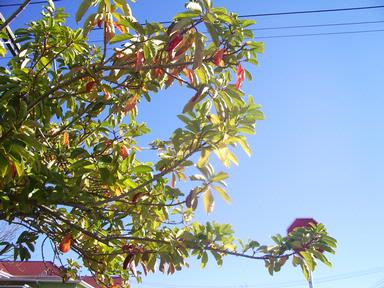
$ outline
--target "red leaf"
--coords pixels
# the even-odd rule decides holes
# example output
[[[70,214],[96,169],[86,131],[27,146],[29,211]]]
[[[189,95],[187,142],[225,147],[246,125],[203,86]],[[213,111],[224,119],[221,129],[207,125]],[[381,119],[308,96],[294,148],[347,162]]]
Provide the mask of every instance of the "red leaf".
[[[130,254],[128,254],[125,259],[123,263],[123,269],[127,269],[130,265],[134,257],[134,255]]]
[[[96,84],[96,82],[94,81],[89,82],[87,83],[85,88],[87,93],[91,92],[94,88]]]
[[[135,194],[132,199],[132,203],[136,204],[137,203],[138,203],[141,198],[147,194],[148,193],[143,192],[139,192]]]
[[[217,50],[213,56],[213,63],[217,66],[221,67],[224,66],[223,56],[225,52],[225,50],[224,49],[220,49],[218,50]]]
[[[236,88],[239,89],[240,89],[241,86],[245,78],[245,72],[242,66],[240,65],[242,64],[238,64],[237,69],[237,73]]]
[[[141,265],[143,269],[143,271],[146,277],[148,274],[148,269],[145,263],[141,262]]]
[[[141,50],[137,50],[139,51],[136,51],[136,55],[135,70],[137,72],[141,70],[143,66],[144,62],[144,55],[142,51]]]
[[[162,78],[164,74],[164,72],[162,68],[155,68],[155,72],[153,73],[155,73],[155,77],[158,78]]]
[[[103,20],[101,19],[100,18],[97,22],[97,26],[100,28],[102,28]]]
[[[179,33],[175,33],[171,38],[170,41],[167,46],[166,49],[166,50],[168,53],[170,59],[173,59],[174,57],[174,49],[181,43],[183,39],[183,35]]]
[[[16,165],[15,166],[14,162],[10,162],[10,169],[12,173],[12,178],[16,178],[17,174],[18,176]]]
[[[132,261],[130,261],[128,265],[131,271],[136,278],[138,277],[138,273],[137,273],[135,261],[132,259]]]
[[[109,42],[115,35],[115,33],[113,23],[112,24],[109,20],[107,23],[106,21],[105,30],[105,37],[106,43],[110,43]]]

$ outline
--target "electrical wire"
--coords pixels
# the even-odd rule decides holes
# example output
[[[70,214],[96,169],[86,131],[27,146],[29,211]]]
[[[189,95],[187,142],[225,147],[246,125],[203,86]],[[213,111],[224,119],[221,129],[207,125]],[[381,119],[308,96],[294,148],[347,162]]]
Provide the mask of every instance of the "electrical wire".
[[[384,29],[375,29],[371,30],[364,30],[350,31],[330,32],[311,33],[299,34],[278,35],[276,35],[255,37],[255,39],[264,39],[283,38],[302,37],[314,36],[333,35],[355,34],[369,33],[380,32],[384,32]]]
[[[303,14],[327,13],[334,12],[338,12],[353,11],[360,10],[379,9],[384,8],[384,5],[378,5],[374,6],[370,6],[352,7],[342,8],[326,9],[312,10],[294,11],[280,12],[266,13],[252,14],[240,15],[237,17],[242,18],[253,18],[257,17],[274,16],[292,15]],[[170,24],[173,22],[171,21],[161,21],[157,23],[164,24]]]
[[[240,18],[250,18],[254,17],[273,16],[291,15],[302,14],[325,13],[334,12],[353,11],[358,10],[377,9],[384,8],[384,5],[378,5],[374,6],[366,6],[356,7],[340,8],[328,9],[312,10],[296,11],[280,12],[270,13],[250,14],[237,16]]]
[[[287,26],[265,27],[255,28],[249,30],[255,31],[266,30],[281,30],[286,29],[305,28],[328,27],[339,26],[359,25],[373,24],[384,23],[384,20],[380,20],[376,21],[369,21],[349,22],[338,23],[318,24],[299,25]]]
[[[0,4],[0,8],[9,7],[16,7],[22,5],[22,3],[13,3],[11,4]],[[46,1],[33,1],[35,2],[30,2],[29,5],[38,4],[45,4],[48,2]],[[51,0],[54,2],[59,2],[64,0]]]
[[[161,288],[161,287],[176,288],[237,288],[245,286],[251,288],[284,288],[295,287],[305,285],[305,282],[301,281],[289,281],[285,282],[263,285],[249,284],[243,285],[239,284],[229,285],[197,285],[179,284],[159,283],[155,282],[147,283],[143,282],[141,286],[147,286],[151,287],[155,286]],[[384,267],[377,267],[374,268],[346,273],[315,279],[316,283],[321,283],[332,282],[349,279],[355,278],[362,277],[374,274],[383,273],[384,271]],[[380,282],[379,285],[384,282]]]
[[[351,31],[331,32],[313,33],[297,34],[279,35],[263,36],[255,37],[255,39],[265,39],[284,38],[305,37],[316,36],[324,36],[328,35],[329,36],[336,35],[357,34],[384,32],[384,29],[374,29],[372,30],[363,30]],[[93,40],[87,41],[90,43],[100,43],[104,41],[100,39],[101,40]],[[14,57],[7,57],[9,56],[0,58],[0,60],[3,59],[9,59]],[[114,48],[109,48],[112,49]]]

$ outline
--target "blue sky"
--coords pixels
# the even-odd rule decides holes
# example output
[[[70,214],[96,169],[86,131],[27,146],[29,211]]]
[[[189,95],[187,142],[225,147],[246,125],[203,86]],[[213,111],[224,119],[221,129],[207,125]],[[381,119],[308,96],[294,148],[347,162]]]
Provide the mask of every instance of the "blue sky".
[[[382,244],[384,233],[383,223],[384,155],[384,123],[383,32],[371,33],[264,39],[266,49],[264,55],[260,56],[260,66],[251,69],[255,80],[244,84],[244,91],[253,95],[257,103],[262,105],[267,119],[258,123],[256,135],[248,138],[254,154],[249,158],[239,150],[240,166],[230,168],[229,190],[233,203],[229,206],[218,198],[214,214],[207,216],[201,213],[200,219],[231,223],[239,237],[255,239],[270,244],[269,237],[276,233],[285,234],[287,226],[297,217],[312,217],[325,224],[330,232],[338,241],[337,255],[330,257],[334,265],[332,269],[320,265],[313,275],[316,288],[346,287],[353,288],[374,288],[383,287],[384,271]],[[173,288],[212,288],[219,287],[238,288],[307,287],[299,270],[288,266],[271,278],[261,263],[237,258],[226,257],[223,267],[217,267],[212,261],[204,271],[192,260],[190,268],[171,276],[157,274],[144,279],[142,287]],[[262,13],[382,5],[384,1],[315,1],[295,0],[243,1],[215,0],[214,6],[223,6],[242,15]],[[157,137],[166,137],[179,123],[176,117],[190,96],[185,94],[185,90],[172,89],[153,98],[153,105],[143,104],[139,111]],[[256,27],[268,27],[384,20],[384,9],[268,17],[258,17]],[[183,9],[183,1],[171,1],[139,0],[132,8],[138,19],[164,21]],[[384,29],[384,23],[377,24],[316,28],[263,31],[255,32],[259,36]],[[11,26],[15,29],[39,13],[39,5],[33,5]],[[64,0],[56,5],[65,8],[73,14],[79,1]],[[0,8],[7,17],[14,8]]]

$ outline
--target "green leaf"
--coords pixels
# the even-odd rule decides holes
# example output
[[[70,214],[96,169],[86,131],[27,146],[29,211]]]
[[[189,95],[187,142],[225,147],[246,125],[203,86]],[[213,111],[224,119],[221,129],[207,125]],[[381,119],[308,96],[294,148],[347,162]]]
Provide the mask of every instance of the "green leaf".
[[[83,1],[80,5],[76,13],[76,22],[78,23],[82,18],[86,12],[92,4],[92,1],[90,0],[83,0]]]
[[[206,96],[209,89],[207,86],[200,86],[200,87],[196,93],[187,103],[184,107],[183,109],[183,113],[186,113],[192,111],[194,106]]]
[[[215,176],[210,179],[211,182],[216,182],[227,179],[230,176],[227,173],[223,172],[219,172],[219,173],[215,175]]]
[[[315,258],[319,259],[320,261],[326,265],[331,268],[332,267],[332,263],[330,262],[329,261],[323,254],[323,253],[320,252],[315,250],[316,251],[312,251],[313,254]]]
[[[212,9],[212,4],[211,0],[203,0],[204,4],[205,7],[209,10],[211,7]]]
[[[2,40],[0,40],[0,56],[3,57],[6,55],[7,51]]]
[[[241,21],[242,25],[244,28],[252,25],[256,24],[256,21],[251,19],[248,19]]]
[[[148,173],[153,172],[153,171],[152,167],[145,165],[139,165],[135,167],[134,167],[132,171],[132,172],[136,174],[141,173]]]
[[[132,16],[132,12],[131,9],[126,0],[114,0],[114,1],[116,5],[117,6],[122,10],[125,16]]]
[[[115,36],[111,39],[109,43],[112,44],[117,43],[122,41],[127,40],[132,38],[132,35],[127,33],[123,33],[125,34],[119,34]]]
[[[314,271],[316,264],[316,263],[313,257],[309,252],[301,251],[299,253],[304,259],[306,264],[311,271]]]
[[[210,23],[206,22],[205,23],[205,24],[209,33],[212,38],[213,42],[215,43],[216,47],[218,47],[220,46],[220,42],[218,33],[214,25]]]
[[[202,65],[203,61],[204,53],[204,40],[205,36],[203,34],[199,33],[197,33],[195,37],[195,49],[193,61],[193,70],[197,69],[198,68]]]
[[[200,12],[198,11],[188,11],[180,13],[175,16],[174,17],[175,20],[186,18],[194,18],[200,16]]]

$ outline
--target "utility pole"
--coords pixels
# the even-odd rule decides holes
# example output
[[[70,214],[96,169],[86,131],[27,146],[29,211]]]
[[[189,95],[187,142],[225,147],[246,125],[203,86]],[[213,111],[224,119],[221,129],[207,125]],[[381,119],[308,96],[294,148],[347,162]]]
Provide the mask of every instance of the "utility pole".
[[[313,280],[312,276],[312,272],[310,270],[309,273],[308,282],[309,288],[313,288],[313,281],[311,280]]]
[[[8,38],[2,38],[12,55],[15,56],[19,54],[20,50],[20,46],[17,42],[16,44],[16,38],[13,32],[9,26],[8,24],[4,29],[5,29],[5,34],[6,32]],[[5,23],[6,20],[2,13],[0,11],[0,21],[1,23]]]

